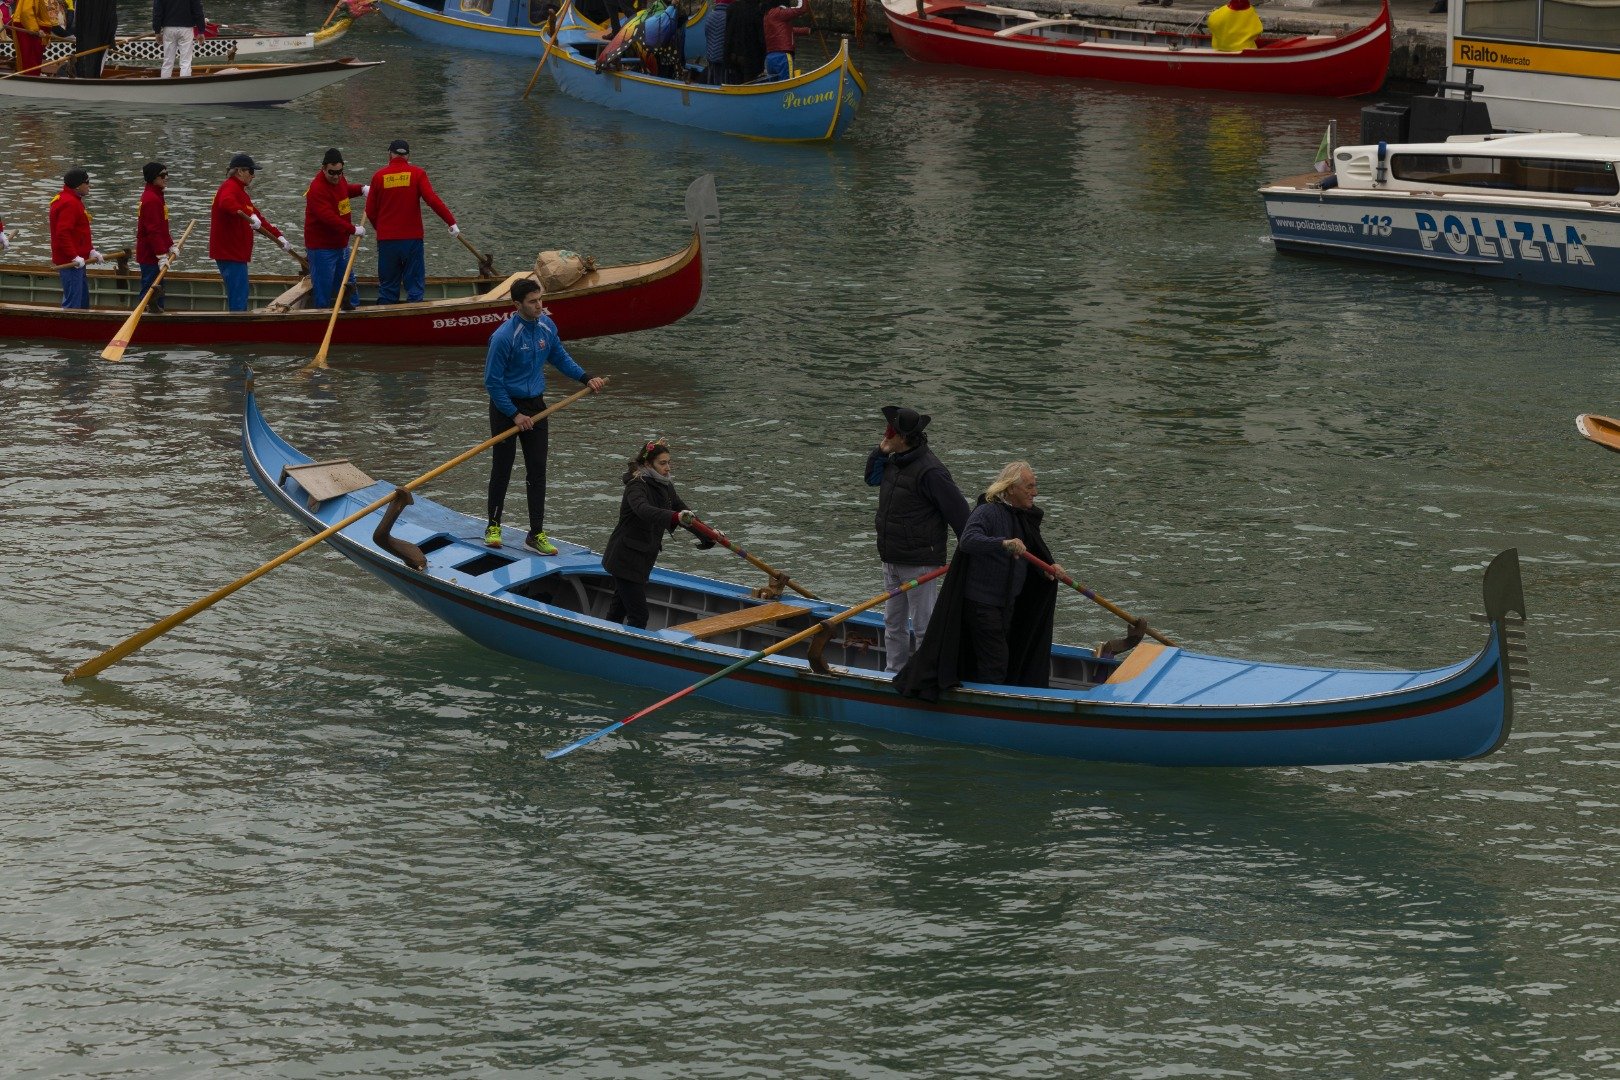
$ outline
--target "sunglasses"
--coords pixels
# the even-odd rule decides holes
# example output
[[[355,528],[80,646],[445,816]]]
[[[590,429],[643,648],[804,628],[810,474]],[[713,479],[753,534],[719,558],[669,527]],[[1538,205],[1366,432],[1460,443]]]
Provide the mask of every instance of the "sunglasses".
[[[344,165],[336,165],[334,166],[328,166],[325,171],[329,174],[336,174],[344,171]]]

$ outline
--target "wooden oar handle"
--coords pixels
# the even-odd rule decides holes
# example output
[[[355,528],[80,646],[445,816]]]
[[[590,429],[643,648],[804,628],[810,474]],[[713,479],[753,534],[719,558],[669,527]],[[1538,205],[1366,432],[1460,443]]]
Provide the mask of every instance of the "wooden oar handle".
[[[781,580],[783,584],[809,599],[820,600],[821,598],[802,586],[782,572],[737,545],[722,533],[694,516],[692,527],[702,535],[725,547],[775,580]]]
[[[1137,618],[1083,585],[1076,582],[1066,573],[1025,550],[1021,556],[1038,568],[1128,623],[1135,623]],[[1148,635],[1168,646],[1179,647],[1175,641],[1145,625]]]

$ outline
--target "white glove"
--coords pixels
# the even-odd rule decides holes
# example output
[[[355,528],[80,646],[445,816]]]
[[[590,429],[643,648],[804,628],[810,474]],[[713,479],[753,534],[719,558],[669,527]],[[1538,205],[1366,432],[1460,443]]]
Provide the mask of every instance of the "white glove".
[[[277,237],[277,241],[284,251],[291,252],[292,248],[290,242],[285,235]]]
[[[86,260],[82,257],[75,257],[72,261],[72,266],[75,268],[84,268]]]
[[[174,257],[172,252],[163,254],[158,261],[159,269],[165,269],[171,265]]]
[[[250,227],[255,230],[261,229],[262,222],[258,215],[254,214],[249,216]]]
[[[681,525],[685,527],[691,527],[695,519],[695,514],[690,510],[684,510],[679,512],[678,519]]]
[[[7,233],[4,229],[0,229],[0,251],[5,251],[9,249],[9,237]]]
[[[358,237],[363,237],[367,234],[364,225],[354,225],[354,235]]]
[[[459,225],[453,224],[449,226],[449,234],[453,237],[459,237],[460,233]]]
[[[372,185],[366,184],[362,185],[362,197],[368,197]]]
[[[92,248],[89,253],[88,257],[88,261],[96,263],[103,262],[105,258],[103,254],[96,249]]]

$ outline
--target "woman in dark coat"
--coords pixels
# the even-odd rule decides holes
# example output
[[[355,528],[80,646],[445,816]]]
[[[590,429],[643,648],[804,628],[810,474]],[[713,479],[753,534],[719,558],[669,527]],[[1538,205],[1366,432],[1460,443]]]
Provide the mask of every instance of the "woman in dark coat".
[[[671,455],[669,446],[661,439],[644,443],[626,471],[619,520],[605,548],[602,564],[614,580],[615,598],[607,614],[608,621],[620,621],[631,627],[646,628],[649,616],[644,589],[662,547],[664,536],[679,526],[691,529],[696,518],[677,493],[671,478]],[[700,536],[697,545],[704,550],[713,546],[713,541]]]

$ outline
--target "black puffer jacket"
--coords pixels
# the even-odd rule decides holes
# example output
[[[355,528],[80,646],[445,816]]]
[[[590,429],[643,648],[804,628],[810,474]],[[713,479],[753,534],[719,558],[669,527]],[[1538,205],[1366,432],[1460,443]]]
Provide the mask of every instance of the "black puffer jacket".
[[[675,528],[673,515],[688,508],[671,483],[662,482],[638,471],[626,480],[617,524],[604,550],[603,566],[612,576],[639,582],[647,581],[661,551],[664,536]]]

